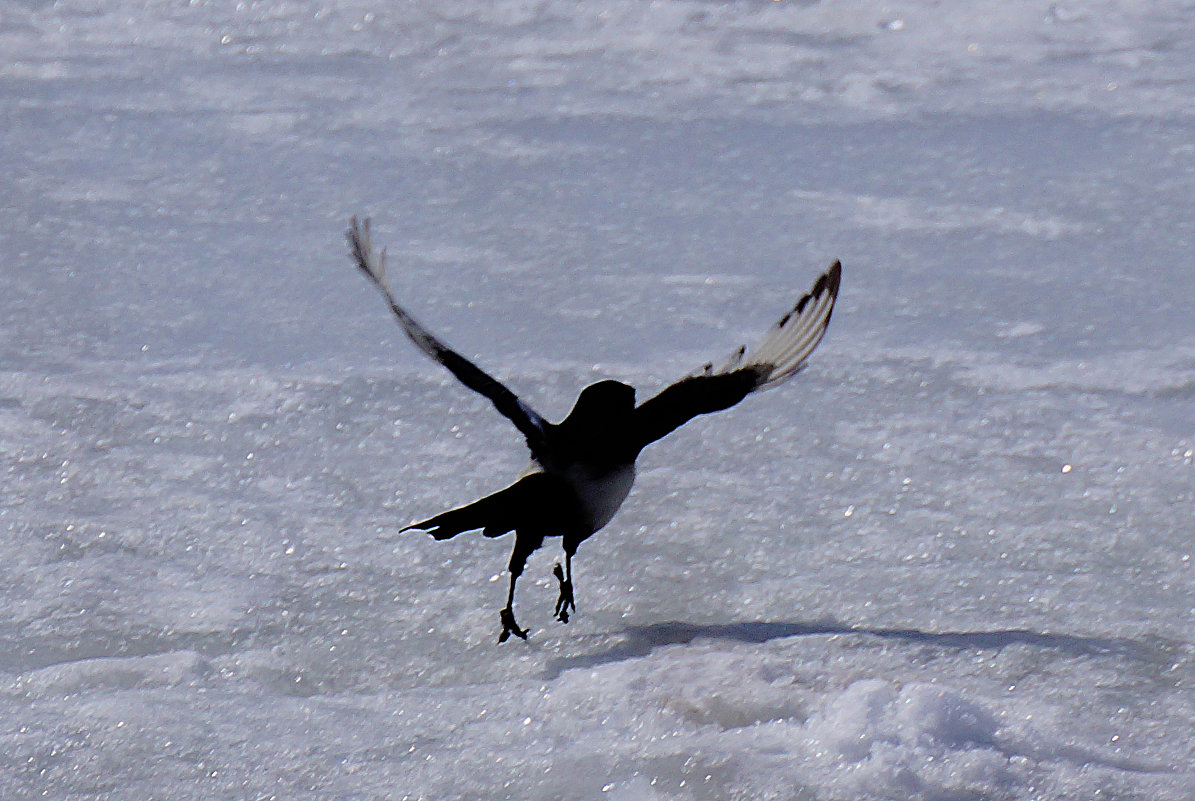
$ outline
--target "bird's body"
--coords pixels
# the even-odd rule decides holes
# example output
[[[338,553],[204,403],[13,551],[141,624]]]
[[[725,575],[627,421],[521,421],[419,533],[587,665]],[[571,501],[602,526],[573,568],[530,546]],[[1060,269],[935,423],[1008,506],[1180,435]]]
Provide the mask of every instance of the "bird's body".
[[[605,472],[593,474],[583,469],[575,468],[566,472],[564,477],[571,491],[575,494],[582,509],[586,526],[590,530],[588,536],[604,527],[614,516],[630,493],[636,477],[634,462],[618,465]]]
[[[354,261],[384,295],[406,334],[420,349],[450,370],[463,384],[485,396],[523,433],[531,453],[534,469],[501,491],[406,527],[426,531],[439,541],[478,528],[489,538],[515,531],[515,542],[509,566],[511,576],[506,607],[500,611],[503,625],[500,642],[514,634],[525,639],[528,633],[518,627],[513,614],[515,586],[529,555],[542,546],[545,537],[560,536],[565,556],[565,569],[557,565],[554,572],[561,587],[555,617],[565,623],[574,604],[571,562],[579,544],[609,523],[629,494],[635,480],[635,462],[642,449],[696,416],[731,407],[752,392],[774,386],[796,374],[824,335],[837,296],[841,269],[837,261],[752,350],[740,348],[719,368],[709,364],[702,371],[679,381],[637,406],[633,387],[613,380],[600,381],[583,389],[570,414],[558,424],[548,422],[500,383],[439,341],[396,302],[385,279],[385,254],[373,251],[368,218],[361,225],[354,217],[348,236]]]

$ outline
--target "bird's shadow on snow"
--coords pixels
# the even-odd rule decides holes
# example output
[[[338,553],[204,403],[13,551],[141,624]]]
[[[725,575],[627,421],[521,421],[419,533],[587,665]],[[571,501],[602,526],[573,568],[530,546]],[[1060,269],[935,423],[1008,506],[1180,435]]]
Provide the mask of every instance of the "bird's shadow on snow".
[[[860,627],[824,620],[811,622],[762,621],[704,625],[675,621],[629,626],[615,635],[617,642],[600,650],[551,660],[546,666],[547,677],[553,678],[568,670],[593,667],[648,655],[657,648],[686,644],[699,639],[722,640],[741,643],[758,644],[785,638],[836,635],[853,635],[954,649],[997,649],[1016,644],[1057,651],[1077,656],[1118,656],[1146,660],[1154,659],[1158,649],[1147,643],[1127,638],[1094,637],[1036,632],[1028,629],[1009,629],[933,632],[910,628],[890,628]]]

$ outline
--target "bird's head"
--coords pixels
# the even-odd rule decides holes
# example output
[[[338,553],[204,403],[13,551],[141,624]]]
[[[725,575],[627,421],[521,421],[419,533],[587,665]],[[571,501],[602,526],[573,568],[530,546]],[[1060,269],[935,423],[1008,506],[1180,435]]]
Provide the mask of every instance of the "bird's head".
[[[583,389],[567,419],[574,424],[597,427],[604,427],[621,423],[627,419],[635,407],[635,389],[629,385],[613,380],[602,380]]]

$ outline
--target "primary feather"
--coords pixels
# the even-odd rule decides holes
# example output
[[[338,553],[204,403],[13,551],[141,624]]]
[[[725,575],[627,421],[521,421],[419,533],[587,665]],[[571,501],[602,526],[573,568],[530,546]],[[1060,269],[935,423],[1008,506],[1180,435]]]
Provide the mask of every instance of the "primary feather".
[[[798,373],[805,365],[807,359],[825,335],[838,293],[841,277],[841,264],[836,260],[810,290],[777,322],[754,348],[740,347],[716,369],[711,363],[706,365],[700,375],[712,376],[728,374],[746,368],[757,368],[759,376],[754,390],[766,389],[782,383]]]

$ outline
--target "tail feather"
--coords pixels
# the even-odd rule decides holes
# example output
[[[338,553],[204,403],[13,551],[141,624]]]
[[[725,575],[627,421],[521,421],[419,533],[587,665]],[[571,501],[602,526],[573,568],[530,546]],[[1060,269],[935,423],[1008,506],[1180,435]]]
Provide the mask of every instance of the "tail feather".
[[[523,478],[506,488],[462,507],[445,512],[423,521],[411,524],[401,531],[422,530],[427,532],[437,540],[449,539],[463,532],[482,529],[485,537],[498,537],[516,529],[527,511],[533,511],[544,488],[544,474],[533,474]]]
[[[491,498],[484,498],[469,505],[440,514],[421,522],[414,523],[401,530],[425,530],[437,540],[449,539],[463,532],[486,527],[489,509],[486,503]]]

